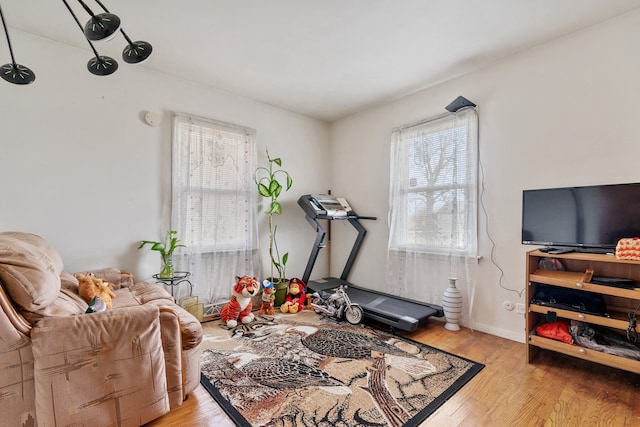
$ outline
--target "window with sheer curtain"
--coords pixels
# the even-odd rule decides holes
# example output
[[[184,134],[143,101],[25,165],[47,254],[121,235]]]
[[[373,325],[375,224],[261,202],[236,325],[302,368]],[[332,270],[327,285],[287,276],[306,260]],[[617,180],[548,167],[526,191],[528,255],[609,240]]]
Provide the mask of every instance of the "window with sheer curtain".
[[[393,130],[392,153],[393,160],[391,177],[392,221],[390,248],[396,250],[406,250],[433,253],[476,255],[476,232],[477,154],[477,140],[475,135],[476,110],[449,115]]]
[[[228,300],[230,286],[235,276],[256,273],[259,269],[257,251],[258,244],[256,214],[257,204],[252,175],[256,165],[255,130],[233,124],[178,113],[174,114],[172,185],[172,227],[177,230],[182,241],[187,247],[182,249],[176,261],[177,267],[191,272],[195,295],[204,302],[212,304]]]
[[[430,303],[439,303],[450,276],[458,278],[458,287],[466,296],[466,316],[470,317],[474,285],[474,272],[477,261],[478,125],[477,111],[472,108],[465,108],[453,114],[447,114],[392,130],[390,177],[390,209],[389,222],[390,230],[387,258],[387,285],[392,293]]]

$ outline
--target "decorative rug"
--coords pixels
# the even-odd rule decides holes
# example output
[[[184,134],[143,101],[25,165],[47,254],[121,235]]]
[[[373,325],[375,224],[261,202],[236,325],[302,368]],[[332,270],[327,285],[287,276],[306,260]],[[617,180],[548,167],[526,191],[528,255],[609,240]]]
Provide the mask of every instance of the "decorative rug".
[[[219,321],[205,323],[201,369],[201,383],[238,426],[414,426],[423,421],[484,367],[480,364],[417,342],[362,325],[355,326],[323,318],[309,309],[295,314],[277,314],[273,316],[259,316],[249,324],[230,329]]]

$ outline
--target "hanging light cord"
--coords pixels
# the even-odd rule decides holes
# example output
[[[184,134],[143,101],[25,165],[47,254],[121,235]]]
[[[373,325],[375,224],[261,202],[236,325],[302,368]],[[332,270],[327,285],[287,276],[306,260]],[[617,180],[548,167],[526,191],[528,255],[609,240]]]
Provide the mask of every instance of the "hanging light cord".
[[[12,62],[13,65],[16,66],[16,62],[15,61],[12,47],[8,31],[7,26],[1,6],[0,7],[0,17],[2,20],[3,25],[8,45]]]
[[[63,2],[78,25],[82,33],[83,32],[84,32],[82,24],[79,21],[77,17],[70,6],[69,5],[66,0],[62,0]],[[99,58],[99,54],[93,45],[93,43],[85,37],[95,55],[96,58]],[[84,5],[81,1],[80,3]]]

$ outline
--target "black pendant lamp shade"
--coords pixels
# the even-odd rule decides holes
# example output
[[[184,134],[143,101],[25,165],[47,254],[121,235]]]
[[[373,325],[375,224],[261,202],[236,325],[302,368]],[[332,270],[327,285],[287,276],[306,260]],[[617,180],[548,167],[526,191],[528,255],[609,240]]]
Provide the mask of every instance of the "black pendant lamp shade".
[[[107,12],[96,15],[93,12],[82,0],[77,0],[85,10],[91,17],[82,30],[86,38],[91,41],[109,40],[116,36],[121,24],[120,18],[116,15]]]
[[[124,49],[122,53],[122,57],[125,62],[132,64],[140,63],[147,59],[150,55],[152,51],[152,47],[150,43],[143,41],[138,41],[134,42],[130,42]],[[120,31],[125,34],[123,30]]]
[[[0,7],[0,16],[3,25],[12,62],[1,66],[0,69],[0,76],[6,81],[15,84],[24,85],[32,83],[35,79],[35,73],[27,67],[16,63],[13,52],[7,27],[1,5]]]
[[[117,15],[106,13],[92,16],[89,21],[85,25],[83,31],[88,40],[94,41],[109,40],[115,37],[120,27],[120,20]]]
[[[35,76],[34,72],[27,67],[19,64],[11,63],[10,64],[6,64],[0,67],[1,77],[6,81],[15,84],[24,85],[32,83],[35,81]]]
[[[118,69],[118,65],[117,61],[110,57],[97,55],[88,61],[87,66],[88,71],[95,75],[102,76],[109,75],[113,73]]]

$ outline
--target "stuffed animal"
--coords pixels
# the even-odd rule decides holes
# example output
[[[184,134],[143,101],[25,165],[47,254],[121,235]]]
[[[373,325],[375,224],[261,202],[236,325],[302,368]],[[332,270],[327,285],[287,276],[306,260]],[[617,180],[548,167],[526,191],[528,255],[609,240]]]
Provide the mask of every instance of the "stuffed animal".
[[[257,278],[246,275],[241,277],[237,276],[233,288],[232,294],[229,302],[221,309],[221,318],[228,328],[232,328],[236,327],[239,319],[244,324],[250,323],[256,317],[251,313],[252,307],[252,297],[258,293],[260,285]]]
[[[265,279],[262,283],[262,288],[261,292],[262,296],[262,304],[260,309],[259,314],[263,314],[274,315],[275,288],[273,283]]]
[[[75,276],[78,281],[78,293],[89,305],[95,297],[99,297],[106,305],[110,310],[112,307],[112,299],[116,297],[115,293],[113,291],[113,285],[107,282],[103,279],[96,278],[92,272],[86,275],[82,274],[76,274]]]
[[[305,289],[305,285],[302,280],[297,278],[292,278],[289,284],[287,293],[284,304],[282,304],[280,308],[282,313],[296,313],[303,310],[306,300]]]

